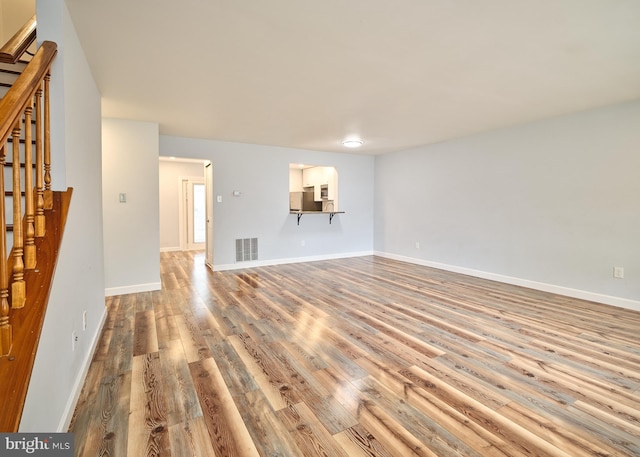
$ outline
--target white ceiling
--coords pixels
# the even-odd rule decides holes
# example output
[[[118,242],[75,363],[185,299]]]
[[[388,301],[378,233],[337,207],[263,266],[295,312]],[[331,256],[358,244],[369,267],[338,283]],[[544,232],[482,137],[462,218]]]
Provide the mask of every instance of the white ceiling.
[[[640,0],[134,0],[66,0],[103,99],[103,116],[157,122],[162,134],[329,151],[346,151],[340,142],[348,136],[361,136],[365,143],[359,152],[378,154],[624,101],[640,98]]]

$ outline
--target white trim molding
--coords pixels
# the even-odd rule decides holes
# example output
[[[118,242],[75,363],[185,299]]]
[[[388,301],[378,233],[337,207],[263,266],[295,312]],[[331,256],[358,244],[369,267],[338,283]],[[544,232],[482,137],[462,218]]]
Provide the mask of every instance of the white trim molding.
[[[182,251],[182,248],[179,246],[175,247],[162,247],[160,248],[160,252],[173,252]]]
[[[151,291],[161,290],[161,282],[156,282],[152,283],[140,284],[135,285],[107,288],[105,290],[105,297],[135,293]]]
[[[579,299],[586,300],[636,311],[640,311],[640,301],[617,297],[550,284],[478,270],[409,257],[383,252],[376,251],[374,255],[387,258],[457,273],[519,286]]]
[[[284,264],[299,263],[326,260],[330,260],[344,258],[368,256],[374,255],[373,251],[366,251],[364,252],[360,252],[346,253],[323,255],[303,257],[287,258],[269,260],[240,262],[231,264],[213,265],[213,271],[223,271],[258,267],[280,265]]]

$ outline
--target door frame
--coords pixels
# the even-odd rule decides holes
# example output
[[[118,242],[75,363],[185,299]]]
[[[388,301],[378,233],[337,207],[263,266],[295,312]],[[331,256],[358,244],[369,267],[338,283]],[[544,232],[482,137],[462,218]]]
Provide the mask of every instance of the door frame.
[[[208,192],[204,176],[180,176],[178,185],[179,199],[178,197],[179,229],[180,249],[184,251],[189,250],[203,250],[206,246],[206,239],[204,243],[192,243],[190,235],[191,218],[187,212],[193,207],[191,205],[193,184],[200,184],[205,185],[205,207],[206,205],[206,196]]]
[[[205,264],[213,271],[213,252],[214,248],[213,227],[213,211],[214,207],[213,184],[213,165],[211,161],[205,161],[204,166],[205,193],[206,221],[205,248]]]

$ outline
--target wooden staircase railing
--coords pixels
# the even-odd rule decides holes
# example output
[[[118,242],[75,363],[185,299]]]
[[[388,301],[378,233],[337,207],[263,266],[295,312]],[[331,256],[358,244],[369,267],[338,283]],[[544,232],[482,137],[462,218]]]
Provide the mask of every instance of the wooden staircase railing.
[[[45,236],[45,209],[50,209],[52,204],[50,171],[49,104],[49,88],[50,70],[57,51],[56,43],[45,41],[5,95],[0,101],[0,190],[5,191],[4,183],[9,178],[12,182],[12,194],[13,248],[7,249],[7,211],[5,198],[0,198],[0,357],[10,354],[13,343],[13,330],[11,320],[11,310],[25,307],[26,296],[25,269],[34,269],[37,263],[35,237]],[[31,44],[10,42],[11,46],[4,46],[0,53],[0,60],[16,62],[19,58],[4,51],[23,52]],[[22,36],[26,41],[35,39],[35,17],[13,38]],[[4,176],[5,167],[11,144],[12,178]],[[24,166],[24,183],[21,177],[21,166]],[[44,111],[41,105],[44,97]]]
[[[0,432],[14,432],[18,430],[43,323],[72,191],[53,192],[51,182],[50,115],[50,71],[58,49],[56,43],[45,41],[28,62],[22,60],[22,55],[35,39],[36,22],[34,16],[0,51],[0,181],[0,190],[5,193],[0,200]],[[12,171],[5,174],[5,168]]]
[[[27,21],[20,30],[18,30],[10,40],[0,48],[0,62],[11,63],[16,63],[36,39],[36,17],[35,15]]]

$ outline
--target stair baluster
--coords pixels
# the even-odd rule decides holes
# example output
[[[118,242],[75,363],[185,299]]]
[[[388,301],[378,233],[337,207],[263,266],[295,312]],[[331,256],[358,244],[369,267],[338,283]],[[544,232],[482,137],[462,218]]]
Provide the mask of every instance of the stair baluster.
[[[51,75],[48,71],[44,79],[44,184],[45,182],[44,197],[45,209],[52,209],[53,205],[53,197],[51,187],[51,175],[50,134],[50,92],[49,88]]]
[[[43,167],[42,128],[42,109],[41,105],[42,93],[42,85],[41,83],[35,94],[35,107],[36,129],[36,193],[35,197],[36,201],[35,232],[35,237],[43,237],[45,233],[44,192]]]
[[[13,160],[13,248],[13,275],[11,287],[11,304],[14,309],[23,307],[26,299],[26,292],[24,278],[24,263],[23,259],[24,249],[23,231],[21,203],[21,184],[20,169],[21,165],[20,156],[20,120],[17,120],[12,132]]]
[[[36,263],[35,228],[34,224],[35,220],[33,193],[33,157],[32,134],[32,100],[25,110],[25,143],[24,154],[25,180],[24,178],[25,209],[24,218],[25,222],[24,263],[25,269],[35,269]]]
[[[7,261],[6,230],[5,202],[4,197],[0,199],[0,356],[5,356],[10,353],[12,345],[12,327],[9,321],[9,316],[10,308],[8,300],[8,289],[9,275]],[[5,145],[3,144],[0,150],[0,189],[4,189],[5,184],[4,179],[5,151]]]

